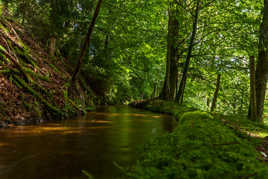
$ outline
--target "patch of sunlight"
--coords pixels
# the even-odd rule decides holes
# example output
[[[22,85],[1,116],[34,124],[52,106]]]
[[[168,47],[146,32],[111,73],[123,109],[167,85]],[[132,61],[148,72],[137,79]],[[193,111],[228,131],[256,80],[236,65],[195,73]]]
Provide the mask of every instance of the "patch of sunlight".
[[[259,132],[259,136],[263,138],[268,136],[268,132]]]
[[[162,118],[164,116],[152,116],[152,118]]]
[[[105,120],[89,120],[86,122],[91,123],[101,123],[99,124],[105,123],[103,124],[107,123],[111,123],[113,121]]]
[[[254,137],[264,138],[268,136],[268,132],[262,132],[264,131],[260,132],[246,132],[249,136]]]

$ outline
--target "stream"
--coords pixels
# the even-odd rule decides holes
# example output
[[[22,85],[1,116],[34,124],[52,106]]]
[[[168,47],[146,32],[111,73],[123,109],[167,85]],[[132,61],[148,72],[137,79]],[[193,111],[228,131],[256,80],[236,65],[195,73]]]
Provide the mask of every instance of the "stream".
[[[74,119],[54,122],[47,122],[38,125],[20,126],[4,129],[0,129],[0,179],[79,179],[88,178],[82,173],[82,169],[94,176],[94,179],[112,179],[120,176],[120,170],[114,165],[114,161],[121,166],[125,166],[133,164],[136,160],[138,156],[138,150],[145,142],[158,135],[171,131],[175,125],[174,119],[168,115],[157,114],[146,111],[125,106],[111,106],[98,108],[96,112],[90,112],[85,116]]]

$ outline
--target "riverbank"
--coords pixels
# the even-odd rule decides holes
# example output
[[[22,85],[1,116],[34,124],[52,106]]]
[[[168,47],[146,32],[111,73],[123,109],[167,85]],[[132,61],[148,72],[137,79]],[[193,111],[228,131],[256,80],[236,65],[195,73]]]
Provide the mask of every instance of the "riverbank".
[[[160,100],[153,100],[135,104],[134,106],[148,110],[172,115],[179,121],[177,127],[174,132],[154,139],[143,147],[143,151],[136,165],[125,172],[129,178],[142,178],[145,176],[148,178],[175,178],[177,177],[184,178],[267,178],[268,174],[267,156],[267,143],[265,137],[268,133],[268,127],[247,120],[241,116],[226,116],[218,114],[211,114],[199,111],[193,108],[185,106],[181,106],[174,102],[168,102]]]
[[[45,120],[57,120],[74,116],[80,113],[84,113],[89,109],[94,107],[93,97],[95,97],[90,87],[87,83],[83,76],[79,76],[75,84],[76,92],[71,95],[68,92],[72,70],[66,60],[58,53],[54,56],[49,55],[46,48],[43,45],[33,38],[31,34],[27,32],[27,28],[16,22],[12,18],[2,17],[0,19],[0,106],[0,127],[7,127],[10,125],[18,125],[39,123]]]

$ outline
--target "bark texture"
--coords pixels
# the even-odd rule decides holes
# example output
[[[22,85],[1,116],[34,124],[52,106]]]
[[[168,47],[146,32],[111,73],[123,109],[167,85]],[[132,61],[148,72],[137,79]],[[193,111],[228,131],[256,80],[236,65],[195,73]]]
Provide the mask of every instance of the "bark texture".
[[[179,24],[177,19],[176,18],[176,11],[173,7],[174,5],[175,4],[171,3],[169,8],[169,12],[168,33],[167,41],[168,41],[167,51],[166,72],[164,84],[162,91],[160,94],[160,98],[166,100],[174,100],[175,95],[176,91],[176,86],[178,75],[177,58],[178,54],[177,39],[179,31]]]
[[[57,35],[53,36],[50,38],[49,47],[49,55],[51,56],[55,56],[56,48],[56,36]]]
[[[256,71],[255,73],[255,61],[254,56],[251,56],[250,59],[250,67],[249,65],[250,71],[250,109],[249,116],[252,121],[256,121],[257,119],[257,113],[256,96],[256,89],[255,82],[256,84],[255,77],[256,79],[255,75]]]
[[[257,121],[262,122],[263,122],[263,117],[264,105],[266,89],[267,82],[268,76],[268,0],[264,0],[264,8],[263,21],[260,28],[259,47],[259,55],[256,70],[256,95],[257,115]]]
[[[213,112],[216,108],[217,101],[218,95],[220,88],[221,75],[219,74],[218,73],[217,78],[216,87],[213,98],[211,106],[211,112]]]
[[[183,102],[183,98],[186,85],[187,79],[187,73],[189,68],[191,56],[192,56],[192,52],[194,45],[194,41],[196,36],[197,30],[198,20],[200,8],[200,0],[197,0],[196,8],[195,13],[192,30],[192,35],[190,41],[187,55],[185,64],[184,66],[182,78],[180,83],[178,92],[176,96],[176,101],[178,101],[181,105]]]

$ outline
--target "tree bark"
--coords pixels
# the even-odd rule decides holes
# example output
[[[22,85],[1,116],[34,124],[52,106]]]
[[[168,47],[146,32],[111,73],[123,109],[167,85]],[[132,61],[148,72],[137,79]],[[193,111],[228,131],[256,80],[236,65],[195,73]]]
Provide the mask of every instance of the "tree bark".
[[[256,96],[257,116],[257,121],[262,122],[263,122],[263,117],[264,105],[266,89],[267,82],[268,76],[268,0],[264,0],[264,8],[263,21],[260,28],[259,47],[259,55],[256,70]]]
[[[210,108],[210,96],[208,96],[207,99],[207,110],[211,109]]]
[[[256,96],[255,75],[256,71],[255,70],[255,61],[254,56],[250,56],[250,62],[249,66],[250,70],[250,107],[249,116],[252,121],[256,121],[257,119],[257,113]]]
[[[217,77],[216,87],[213,98],[211,106],[211,112],[213,112],[216,108],[217,100],[220,87],[221,75],[222,74],[218,74]]]
[[[93,18],[89,27],[88,32],[85,38],[83,45],[81,49],[81,51],[76,67],[74,72],[72,76],[72,82],[74,83],[79,72],[81,67],[83,58],[86,52],[86,50],[90,45],[91,36],[94,29],[94,25],[95,27],[97,17],[98,17],[102,2],[102,0],[98,0],[98,4],[97,5],[94,13]]]
[[[179,24],[177,19],[176,18],[176,9],[174,9],[174,2],[169,4],[169,13],[168,32],[167,43],[168,41],[167,50],[167,51],[166,72],[164,84],[161,94],[160,92],[160,98],[166,100],[174,100],[174,98],[176,91],[176,86],[178,75],[177,58],[178,54],[177,39],[179,31]]]
[[[178,92],[176,96],[176,101],[178,101],[181,105],[183,102],[183,98],[186,84],[187,80],[187,73],[189,68],[190,62],[191,57],[193,48],[194,46],[194,41],[196,36],[197,30],[198,20],[200,8],[200,0],[197,0],[197,2],[194,19],[193,23],[193,27],[192,34],[189,45],[188,52],[186,59],[185,65],[183,71],[183,75],[180,83]]]
[[[49,54],[51,57],[55,56],[56,48],[56,35],[54,35],[50,38],[49,47]]]

